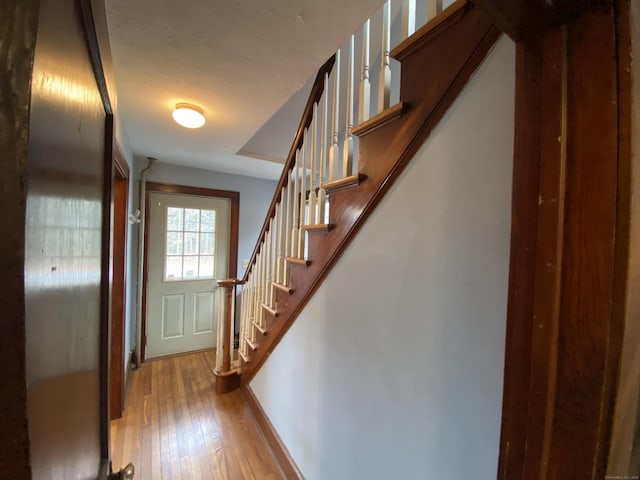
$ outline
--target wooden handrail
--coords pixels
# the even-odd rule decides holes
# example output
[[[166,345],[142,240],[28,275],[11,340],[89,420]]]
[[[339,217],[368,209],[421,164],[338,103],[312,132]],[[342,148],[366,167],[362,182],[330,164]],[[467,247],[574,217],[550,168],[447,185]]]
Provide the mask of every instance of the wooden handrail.
[[[332,55],[319,70],[317,74],[306,104],[288,156],[283,168],[282,173],[269,208],[255,247],[243,277],[240,283],[245,283],[248,279],[248,275],[258,253],[268,228],[270,219],[274,217],[276,212],[276,207],[283,187],[287,182],[289,173],[294,166],[296,158],[296,151],[302,145],[304,138],[304,130],[311,124],[314,103],[319,101],[324,90],[324,78],[325,74],[330,74],[335,61],[335,55]]]

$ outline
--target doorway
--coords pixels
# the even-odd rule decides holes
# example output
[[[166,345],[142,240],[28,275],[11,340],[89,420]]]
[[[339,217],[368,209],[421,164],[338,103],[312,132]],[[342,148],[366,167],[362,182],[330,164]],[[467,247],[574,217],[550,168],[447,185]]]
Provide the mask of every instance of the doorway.
[[[148,182],[146,188],[146,214],[144,230],[143,311],[141,356],[143,360],[215,347],[216,330],[216,280],[237,276],[239,197],[238,192],[163,184]]]

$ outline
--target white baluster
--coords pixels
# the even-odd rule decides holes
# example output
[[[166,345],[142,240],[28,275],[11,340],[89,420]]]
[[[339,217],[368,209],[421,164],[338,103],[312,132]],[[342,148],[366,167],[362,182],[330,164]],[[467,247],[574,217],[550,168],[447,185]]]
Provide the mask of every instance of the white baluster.
[[[267,278],[267,241],[268,231],[264,238],[262,247],[263,253],[261,257],[261,291],[259,309],[260,307],[260,326],[264,329],[266,325],[266,316],[264,310],[261,305],[267,302],[267,290],[266,286]]]
[[[436,17],[438,14],[442,12],[442,0],[428,0],[427,11],[427,21],[429,21]]]
[[[274,264],[273,259],[274,228],[274,218],[272,217],[269,222],[269,230],[267,240],[267,267],[266,286],[267,290],[266,299],[265,303],[271,307],[273,307],[273,289],[272,285],[273,279],[273,268]]]
[[[284,228],[285,224],[284,211],[285,198],[286,186],[282,186],[280,201],[278,205],[278,223],[277,225],[278,239],[276,243],[277,247],[277,258],[276,277],[275,282],[279,284],[283,284],[284,262],[283,251],[284,239],[285,235]]]
[[[322,222],[316,220],[317,197],[316,192],[317,185],[316,178],[317,151],[316,150],[317,110],[318,104],[314,102],[311,124],[310,168],[310,181],[309,206],[309,224],[311,225]]]
[[[334,76],[333,101],[332,124],[331,144],[329,152],[329,182],[336,180],[337,166],[339,155],[338,137],[339,133],[339,93],[340,71],[340,49],[335,53]]]
[[[247,319],[248,307],[247,303],[248,297],[248,278],[247,283],[243,284],[241,292],[241,306],[240,323],[239,346],[240,351],[246,358],[247,354],[245,338],[246,334]]]
[[[290,255],[291,248],[292,216],[292,198],[291,194],[292,190],[291,177],[291,171],[287,175],[286,200],[285,232],[284,253],[285,257]],[[283,277],[283,285],[289,286],[290,283],[289,278],[289,268],[288,263],[284,260]]]
[[[299,177],[299,164],[300,150],[296,150],[296,154],[294,184],[293,211],[293,225],[291,239],[291,257],[297,257],[298,251],[298,240],[300,224],[300,218],[299,216],[300,212]]]
[[[240,320],[239,325],[240,329],[239,330],[239,336],[240,342],[238,348],[239,352],[244,353],[243,344],[244,319],[245,308],[244,299],[245,289],[245,285],[242,285],[240,292],[240,312],[239,316]]]
[[[390,0],[386,1],[383,7],[382,40],[382,46],[381,65],[379,86],[378,113],[382,112],[387,109],[390,105],[391,76],[390,63]]]
[[[326,180],[326,173],[327,153],[326,146],[327,140],[328,104],[329,90],[328,92],[329,81],[329,77],[327,73],[325,73],[324,82],[324,90],[322,98],[322,115],[320,141],[320,166],[319,170],[320,178],[320,186],[318,194],[318,223],[325,223],[325,212],[327,197],[326,192],[323,186]]]
[[[362,123],[370,118],[370,101],[371,95],[370,91],[371,87],[369,75],[370,37],[370,21],[368,18],[363,26],[362,33],[362,62],[361,77],[359,89],[359,105],[358,122]]]
[[[354,35],[352,35],[349,42],[349,54],[347,64],[347,79],[346,118],[345,136],[343,150],[342,177],[347,177],[352,174],[353,164],[353,159],[354,141],[351,132],[353,125],[354,95]]]
[[[416,21],[416,0],[403,0],[402,7],[402,20],[401,39],[405,39],[412,35],[415,31]]]
[[[258,292],[258,296],[256,304],[257,312],[257,323],[261,328],[263,325],[264,315],[264,311],[261,306],[263,302],[264,294],[264,261],[266,253],[264,247],[264,238],[261,246],[260,261],[258,272],[259,272],[257,292]]]
[[[260,326],[261,322],[262,309],[260,305],[261,289],[261,269],[262,261],[261,263],[262,252],[256,256],[256,274],[255,285],[254,308],[254,323]]]
[[[297,258],[304,258],[304,251],[305,231],[303,227],[306,223],[306,214],[305,216],[306,206],[306,151],[308,136],[308,130],[306,128],[303,136],[303,144],[301,148],[301,187],[299,204],[300,212],[300,216],[298,237]]]
[[[250,292],[251,300],[251,308],[249,320],[250,320],[249,328],[250,334],[250,339],[252,343],[255,343],[257,338],[256,330],[252,323],[257,323],[256,312],[256,296],[257,298],[256,290],[257,270],[252,271]],[[254,263],[254,268],[257,264],[257,263]],[[257,256],[255,260],[257,262]]]

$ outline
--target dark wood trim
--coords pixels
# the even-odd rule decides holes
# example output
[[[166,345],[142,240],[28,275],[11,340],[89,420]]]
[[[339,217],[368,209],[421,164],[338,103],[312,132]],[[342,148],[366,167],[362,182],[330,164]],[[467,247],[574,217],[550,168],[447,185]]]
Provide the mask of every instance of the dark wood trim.
[[[524,462],[525,435],[511,438],[507,444],[507,432],[525,432],[529,406],[527,389],[519,388],[530,382],[530,373],[532,324],[525,320],[533,317],[533,297],[528,293],[533,290],[535,267],[535,253],[538,221],[536,213],[538,197],[540,144],[539,140],[542,127],[542,102],[543,90],[541,83],[544,79],[542,69],[542,38],[517,44],[516,66],[514,160],[512,180],[511,244],[507,317],[514,320],[507,321],[502,422],[502,437],[497,478],[505,480],[518,477],[517,472],[511,470]],[[530,128],[517,128],[527,123]],[[519,405],[519,411],[511,407]]]
[[[0,116],[0,167],[2,174],[0,193],[0,215],[7,226],[0,239],[0,250],[3,260],[0,264],[0,273],[3,285],[0,291],[0,309],[4,318],[2,333],[0,337],[0,364],[2,368],[2,385],[0,392],[0,471],[4,479],[32,479],[27,401],[25,305],[25,239],[30,120],[30,101],[33,64],[39,20],[40,0],[10,0],[0,2]]]
[[[127,306],[126,301],[126,260],[128,220],[129,167],[117,142],[114,142],[113,162],[113,223],[112,292],[110,356],[110,420],[120,418],[124,409],[125,391],[125,323]]]
[[[115,173],[119,178],[128,180],[130,176],[130,169],[125,156],[119,143],[117,140],[114,140],[114,163]]]
[[[502,431],[498,478],[605,479],[610,444],[624,324],[623,309],[615,306],[623,293],[628,256],[624,199],[631,178],[619,175],[625,161],[619,138],[620,129],[617,51],[615,19],[611,7],[587,12],[578,19],[521,42],[517,47],[515,151],[514,155],[512,244],[506,344]]]
[[[292,268],[290,285],[296,291],[290,295],[280,291],[276,292],[280,318],[270,324],[271,333],[260,340],[259,350],[251,358],[251,363],[243,367],[242,382],[246,385],[260,368],[337,261],[388,190],[444,115],[488,53],[500,35],[499,31],[481,11],[471,5],[465,9],[463,17],[403,60],[400,98],[411,106],[400,119],[359,140],[359,172],[367,177],[357,187],[333,192],[331,196],[330,223],[336,227],[324,235],[309,236],[309,255],[313,262],[306,268]],[[439,82],[428,82],[424,79],[438,77]]]
[[[301,146],[303,141],[304,131],[311,123],[313,111],[313,104],[319,101],[324,89],[324,76],[329,74],[332,70],[335,59],[335,54],[320,68],[317,74],[304,110],[289,153],[277,186],[275,189],[275,194],[267,211],[266,217],[260,232],[253,252],[242,280],[243,283],[247,281],[249,273],[259,251],[260,245],[269,227],[270,218],[273,218],[276,212],[276,208],[282,189],[288,181],[290,172],[294,166],[296,158],[296,152]]]
[[[101,434],[101,454],[103,459],[110,459],[110,384],[110,354],[112,290],[113,226],[113,172],[114,168],[113,153],[113,147],[115,131],[113,114],[106,114],[105,127],[103,176],[101,252],[100,337],[100,412]]]
[[[632,30],[631,9],[635,9],[634,17],[640,13],[637,3],[626,0],[617,3],[618,61],[618,123],[619,127],[618,146],[619,152],[618,189],[618,222],[616,232],[616,280],[614,286],[614,317],[624,319],[624,337],[621,341],[620,370],[607,474],[611,478],[623,476],[640,478],[640,374],[640,357],[638,347],[640,343],[640,259],[640,200],[633,198],[633,188],[640,185],[640,152],[634,152],[632,146],[640,144],[640,133],[637,127],[639,98],[633,93],[634,81],[640,81],[640,68],[631,61],[633,52],[632,44],[636,45],[640,35]],[[637,83],[634,91],[639,92]]]
[[[140,349],[141,353],[141,362],[145,362],[146,346],[146,326],[147,322],[146,313],[147,296],[148,236],[149,206],[149,194],[153,192],[221,198],[228,198],[230,202],[230,224],[229,257],[227,277],[236,279],[237,273],[238,249],[239,235],[240,192],[223,190],[154,182],[146,181],[145,200],[144,247],[142,281],[143,281],[142,304],[142,329]]]
[[[600,8],[608,8],[608,0],[570,0],[552,1],[510,0],[473,0],[473,2],[487,14],[501,30],[508,34],[516,42],[536,35],[548,29],[570,21],[578,17],[589,9]]]
[[[101,274],[100,327],[100,412],[101,436],[101,454],[103,459],[110,459],[109,409],[110,399],[109,387],[110,371],[110,340],[111,298],[112,288],[111,279],[112,237],[113,229],[112,216],[113,210],[112,198],[114,162],[113,158],[115,134],[114,121],[114,114],[104,71],[92,5],[90,0],[76,0],[80,13],[88,54],[106,117],[104,156],[104,167],[103,200]]]
[[[258,425],[262,431],[283,472],[288,480],[302,480],[304,477],[294,461],[285,445],[267,416],[249,385],[244,385],[241,389],[244,398],[252,412]]]
[[[106,115],[113,115],[114,113],[109,95],[107,83],[104,71],[101,53],[99,45],[91,0],[76,0],[79,6],[82,18],[83,30],[84,30],[86,43],[90,59],[97,85]]]

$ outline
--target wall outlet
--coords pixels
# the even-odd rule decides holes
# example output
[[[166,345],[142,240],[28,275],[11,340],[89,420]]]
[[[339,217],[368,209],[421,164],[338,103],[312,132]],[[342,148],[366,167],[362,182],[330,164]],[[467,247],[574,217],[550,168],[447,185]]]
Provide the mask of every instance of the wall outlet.
[[[248,259],[243,259],[242,262],[242,268],[245,269],[248,267],[249,261]]]

